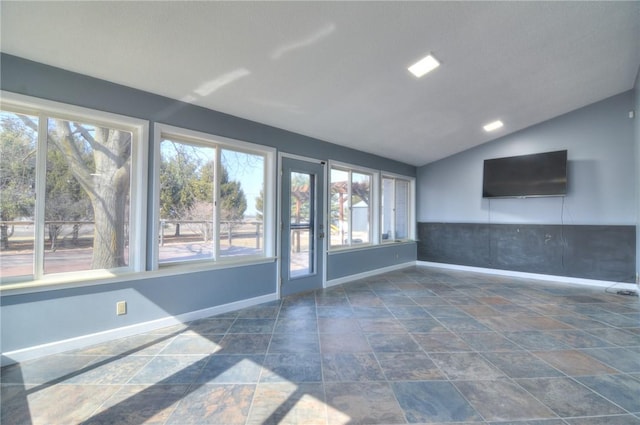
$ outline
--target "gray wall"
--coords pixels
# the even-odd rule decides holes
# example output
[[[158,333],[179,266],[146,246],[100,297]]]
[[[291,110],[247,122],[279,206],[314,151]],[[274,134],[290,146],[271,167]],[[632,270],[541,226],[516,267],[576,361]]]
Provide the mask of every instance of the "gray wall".
[[[275,293],[277,288],[275,263],[207,271],[194,272],[168,277],[152,277],[119,283],[53,290],[17,295],[2,294],[0,299],[1,331],[1,350],[6,352],[128,326]],[[416,175],[415,167],[268,126],[149,93],[44,65],[6,54],[0,54],[0,89],[7,91],[148,120],[152,133],[154,121],[272,147],[280,151],[325,160],[334,159],[366,167],[412,176]],[[328,261],[328,276],[347,276],[353,272],[353,262],[362,260],[360,251],[340,255],[345,261]],[[414,246],[412,254],[395,257],[396,251],[391,247],[375,248],[377,252],[388,252],[386,265],[399,264],[416,259]],[[357,272],[371,271],[384,266],[365,258],[359,265]],[[115,302],[121,300],[128,300],[128,315],[115,316]],[[152,164],[153,146],[150,142],[149,163]],[[149,243],[153,243],[149,227]]]
[[[376,264],[378,268],[388,267],[393,265],[406,263],[416,260],[416,252],[417,248],[415,243],[395,244],[388,246],[381,246],[370,249],[365,249],[348,252],[341,252],[331,253],[328,257],[327,280],[330,280],[347,277],[355,274],[364,273],[370,270],[372,264]]]
[[[168,98],[75,73],[5,54],[1,54],[0,59],[1,72],[0,82],[2,90],[128,116],[176,126],[276,148],[280,151],[321,159],[331,159],[415,177],[416,170],[413,166],[269,126]]]
[[[633,121],[627,117],[632,105],[632,92],[629,91],[450,157],[419,168],[417,182],[417,216],[419,222],[457,222],[553,224],[614,224],[635,225],[637,219],[636,212],[634,171],[636,167],[634,156]],[[482,199],[482,181],[483,163],[485,159],[557,150],[568,149],[568,195],[564,197],[513,199]]]
[[[634,94],[634,109],[635,113],[634,124],[635,151],[636,155],[635,179],[636,185],[637,219],[636,230],[636,244],[637,248],[636,257],[636,283],[640,284],[640,116],[637,114],[640,114],[640,67],[637,73],[633,92]]]
[[[536,244],[548,238],[542,225],[562,225],[573,232],[590,231],[588,225],[631,226],[632,232],[638,221],[637,178],[638,161],[635,151],[638,142],[634,138],[634,120],[629,119],[628,113],[633,107],[633,91],[628,91],[450,157],[419,168],[417,180],[417,213],[419,230],[432,223],[446,223],[449,234],[464,231],[456,228],[455,223],[474,223],[494,226],[516,224],[531,226],[532,240],[514,239],[520,245],[510,247],[527,253]],[[568,194],[564,197],[555,197],[516,199],[482,199],[483,160],[492,158],[550,151],[568,149]],[[495,262],[495,251],[490,251],[493,242],[482,237],[483,232],[476,232],[473,243],[488,251],[483,253],[475,252],[474,261],[483,255],[487,261],[472,265],[541,273],[539,266],[527,269],[528,265]],[[625,276],[620,280],[629,281],[634,277],[628,270],[636,268],[636,242],[632,239],[633,247],[624,246],[624,270],[607,263],[601,266],[609,270],[605,276]],[[424,245],[419,245],[418,259],[429,261],[432,257]],[[576,276],[575,271],[553,269],[549,274]],[[610,252],[588,252],[588,256],[607,258]],[[568,251],[578,252],[577,247],[566,246],[570,241],[565,238],[562,242]],[[467,264],[450,258],[440,258],[440,262]],[[611,244],[599,244],[597,249],[606,250]],[[537,252],[542,258],[544,252]]]
[[[275,293],[275,262],[236,268],[143,279],[134,281],[81,287],[2,297],[2,353],[19,349],[146,322],[196,311],[245,299]],[[115,314],[115,303],[126,299],[128,314],[121,316]]]

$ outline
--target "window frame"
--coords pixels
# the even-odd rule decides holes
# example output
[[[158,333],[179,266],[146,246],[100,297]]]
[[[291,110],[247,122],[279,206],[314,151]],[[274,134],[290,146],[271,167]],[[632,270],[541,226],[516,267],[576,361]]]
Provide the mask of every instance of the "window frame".
[[[147,203],[147,168],[149,125],[148,121],[112,113],[38,98],[4,91],[0,91],[0,111],[30,115],[38,118],[38,130],[36,150],[36,178],[35,187],[36,199],[45,200],[48,138],[48,119],[56,119],[81,122],[85,124],[109,127],[127,131],[132,133],[131,148],[129,232],[129,251],[128,266],[109,269],[101,269],[63,272],[44,274],[45,226],[44,222],[45,202],[36,202],[34,209],[34,239],[33,270],[31,274],[8,277],[0,277],[0,288],[9,284],[22,284],[30,286],[38,286],[78,280],[89,281],[144,271],[146,262],[146,226],[145,222]]]
[[[385,244],[402,243],[415,240],[415,209],[416,203],[415,198],[416,194],[415,185],[416,178],[393,173],[383,172],[380,177],[380,205],[379,212],[380,222],[379,235],[381,244]],[[397,218],[395,209],[396,193],[396,185],[397,181],[403,181],[408,183],[407,216],[407,238],[396,238],[394,233],[394,238],[383,239],[382,233],[384,229],[382,221],[383,215],[383,204],[382,199],[383,193],[382,188],[384,179],[388,179],[393,180],[393,207],[392,226],[395,230],[395,225]]]
[[[327,177],[328,182],[327,187],[327,218],[329,229],[328,252],[333,252],[345,250],[353,250],[371,247],[379,244],[379,212],[379,197],[380,171],[369,168],[336,161],[329,161]],[[331,240],[331,174],[334,169],[348,173],[348,186],[349,219],[348,221],[349,225],[348,244],[332,245]],[[351,203],[352,197],[351,187],[353,182],[352,177],[353,173],[371,175],[369,215],[369,242],[353,244],[352,240],[352,207]]]
[[[152,205],[149,214],[153,224],[151,232],[150,245],[150,262],[149,266],[151,270],[164,270],[176,268],[195,267],[207,269],[227,266],[231,264],[244,264],[260,262],[275,257],[275,236],[276,230],[274,222],[275,212],[275,165],[276,149],[274,148],[162,123],[154,123],[153,158],[153,182]],[[214,195],[216,200],[214,208],[214,258],[199,260],[160,262],[158,240],[160,232],[160,143],[166,139],[215,149],[216,164],[214,172]],[[219,168],[221,164],[222,149],[255,155],[264,156],[263,185],[263,250],[261,255],[229,256],[219,256],[220,247],[219,192]]]

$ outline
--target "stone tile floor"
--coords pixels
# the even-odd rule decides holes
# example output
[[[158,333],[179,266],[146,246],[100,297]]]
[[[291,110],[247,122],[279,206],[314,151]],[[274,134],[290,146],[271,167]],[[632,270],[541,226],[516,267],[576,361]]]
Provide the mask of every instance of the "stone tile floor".
[[[3,368],[1,372],[2,394],[0,423],[5,424],[379,424],[430,423],[552,425],[640,425],[640,306],[638,298],[606,293],[604,289],[572,286],[423,267],[410,268],[148,333]]]

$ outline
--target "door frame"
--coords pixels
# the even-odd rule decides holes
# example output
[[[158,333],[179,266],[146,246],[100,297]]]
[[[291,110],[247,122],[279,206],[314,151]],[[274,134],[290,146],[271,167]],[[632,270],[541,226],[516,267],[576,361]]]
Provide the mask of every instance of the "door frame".
[[[277,269],[277,298],[282,299],[281,289],[282,285],[282,234],[283,230],[282,215],[282,196],[283,190],[282,186],[283,168],[282,159],[287,158],[321,165],[323,170],[323,180],[325,190],[318,197],[320,207],[324,213],[322,223],[325,232],[325,236],[320,244],[322,252],[318,254],[323,257],[321,270],[317,270],[321,278],[322,288],[326,288],[326,273],[328,256],[327,251],[328,247],[327,242],[330,236],[330,230],[327,226],[328,222],[327,199],[328,185],[328,161],[284,152],[279,152],[277,166],[277,202],[276,225],[276,247]]]

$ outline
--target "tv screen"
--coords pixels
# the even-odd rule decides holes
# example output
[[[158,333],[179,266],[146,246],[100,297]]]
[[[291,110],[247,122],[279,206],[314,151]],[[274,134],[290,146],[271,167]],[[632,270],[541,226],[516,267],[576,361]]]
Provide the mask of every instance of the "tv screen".
[[[483,176],[483,198],[513,197],[564,196],[567,191],[567,150],[485,160]]]

